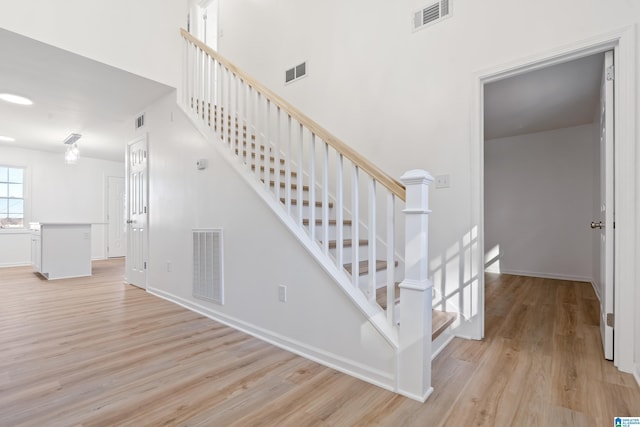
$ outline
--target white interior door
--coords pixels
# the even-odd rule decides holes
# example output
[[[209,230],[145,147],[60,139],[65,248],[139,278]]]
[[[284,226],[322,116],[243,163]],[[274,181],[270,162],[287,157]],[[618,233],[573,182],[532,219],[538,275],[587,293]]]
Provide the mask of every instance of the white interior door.
[[[108,177],[107,184],[108,203],[107,214],[108,225],[107,254],[108,258],[121,257],[126,256],[125,223],[125,179],[122,177]]]
[[[132,142],[128,145],[127,158],[127,228],[127,249],[126,268],[127,282],[146,289],[147,237],[148,231],[147,226],[148,210],[147,203],[148,185],[147,164],[148,156],[146,136]]]
[[[613,361],[614,319],[614,184],[614,104],[613,51],[605,52],[605,57],[601,89],[600,126],[600,218],[591,224],[592,228],[600,229],[600,284],[599,288],[601,292],[600,324],[601,334],[605,358]]]

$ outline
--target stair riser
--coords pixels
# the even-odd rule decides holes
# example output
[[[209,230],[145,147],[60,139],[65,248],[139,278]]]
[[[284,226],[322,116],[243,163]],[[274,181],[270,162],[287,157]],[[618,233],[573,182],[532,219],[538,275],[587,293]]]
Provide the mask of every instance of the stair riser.
[[[291,189],[291,197],[295,199],[300,199],[297,189]],[[302,194],[302,199],[308,199],[309,197],[309,192],[303,189]],[[280,189],[280,197],[285,197],[285,188],[281,186]],[[270,191],[275,194],[275,187],[276,186],[272,185],[270,187]],[[281,182],[284,182],[284,176],[281,176]]]
[[[311,214],[311,206],[302,206],[302,218],[310,218]],[[322,213],[323,207],[314,207],[315,215],[315,219],[322,219]],[[294,214],[293,216],[297,216],[298,205],[292,205],[291,207]],[[333,207],[328,209],[329,214],[329,218],[333,218],[334,212]],[[323,234],[315,234],[319,237]]]
[[[376,272],[376,287],[379,288],[386,286],[387,275],[387,271],[388,270],[384,269]],[[367,295],[367,290],[369,285],[367,280],[369,280],[368,275],[361,275],[358,281],[360,289]],[[398,281],[399,273],[396,267],[395,274],[395,281]]]
[[[348,239],[352,237],[352,229],[351,225],[343,225],[343,238]],[[335,240],[337,237],[337,231],[335,225],[329,225],[328,235],[330,240]],[[315,230],[316,236],[323,236],[323,227],[320,225],[316,225]]]
[[[344,247],[343,250],[343,264],[353,263],[353,247]],[[360,261],[368,259],[368,246],[364,245],[359,246],[358,260]],[[337,253],[337,249],[330,249],[329,251],[331,255],[335,258]],[[349,238],[350,236],[346,237]]]

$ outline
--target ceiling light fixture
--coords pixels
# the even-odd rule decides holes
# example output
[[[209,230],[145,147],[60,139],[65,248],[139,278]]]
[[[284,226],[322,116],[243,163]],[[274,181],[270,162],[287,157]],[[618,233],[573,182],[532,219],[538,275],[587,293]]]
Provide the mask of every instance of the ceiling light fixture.
[[[64,144],[68,146],[66,150],[64,159],[66,164],[77,164],[79,157],[79,150],[77,145],[77,141],[81,138],[82,135],[74,133],[72,133],[64,140]]]
[[[0,135],[0,141],[5,142],[15,142],[15,138]]]
[[[0,99],[5,101],[8,102],[21,105],[32,105],[33,101],[25,97],[13,94],[7,93],[0,93]]]

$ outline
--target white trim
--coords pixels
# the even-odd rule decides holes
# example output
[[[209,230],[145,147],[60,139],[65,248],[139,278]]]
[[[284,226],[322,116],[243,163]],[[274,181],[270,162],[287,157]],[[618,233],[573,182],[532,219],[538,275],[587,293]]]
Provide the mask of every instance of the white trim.
[[[278,347],[323,365],[390,391],[394,391],[395,378],[394,374],[373,369],[348,359],[273,332],[224,314],[153,287],[148,287],[147,292],[214,320]],[[389,351],[395,354],[395,349],[390,345]]]
[[[29,262],[25,263],[0,263],[0,268],[4,268],[23,267],[29,266],[33,265]]]
[[[639,387],[640,385],[640,364],[636,364],[636,367],[634,373],[633,371],[633,375]]]
[[[0,235],[5,234],[31,234],[32,231],[28,228],[3,228],[5,229],[0,229]]]
[[[601,296],[596,284],[594,280],[591,280],[590,282],[594,291],[595,294],[599,302],[600,300],[601,302]]]
[[[431,360],[433,361],[448,345],[452,340],[456,337],[451,330],[451,325],[444,331],[434,340],[432,342],[432,355]]]
[[[430,387],[422,396],[407,392],[401,390],[397,390],[397,393],[405,397],[424,403],[433,392],[433,387]]]
[[[501,269],[500,273],[496,274],[506,274],[519,276],[532,277],[545,278],[550,279],[570,281],[584,282],[591,283],[593,278],[588,277],[568,275],[549,273],[535,272],[516,270],[511,270]]]
[[[615,125],[616,137],[615,206],[617,229],[615,244],[615,257],[616,296],[615,305],[617,338],[614,344],[614,363],[621,371],[629,372],[633,371],[633,351],[621,351],[622,344],[635,349],[634,323],[624,324],[621,319],[633,319],[635,298],[634,289],[637,274],[635,268],[637,257],[636,240],[640,239],[636,209],[636,192],[640,184],[640,177],[636,173],[636,89],[635,84],[636,50],[636,26],[632,25],[604,34],[523,58],[473,74],[472,111],[472,128],[470,142],[471,180],[471,223],[478,226],[478,247],[480,251],[472,265],[472,275],[477,276],[479,287],[479,302],[478,313],[480,317],[479,327],[471,333],[476,338],[484,336],[484,246],[484,122],[483,100],[484,96],[484,84],[608,50],[614,49],[616,63],[615,108],[616,112]],[[620,232],[622,226],[625,232]]]

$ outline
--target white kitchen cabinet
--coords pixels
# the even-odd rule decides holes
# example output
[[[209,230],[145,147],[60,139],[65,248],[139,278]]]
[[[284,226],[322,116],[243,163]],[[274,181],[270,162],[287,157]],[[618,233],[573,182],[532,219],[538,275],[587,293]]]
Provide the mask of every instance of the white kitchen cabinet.
[[[41,223],[32,225],[33,230],[31,251],[33,268],[47,279],[55,279],[88,276],[92,275],[91,262],[91,224],[85,223]]]

